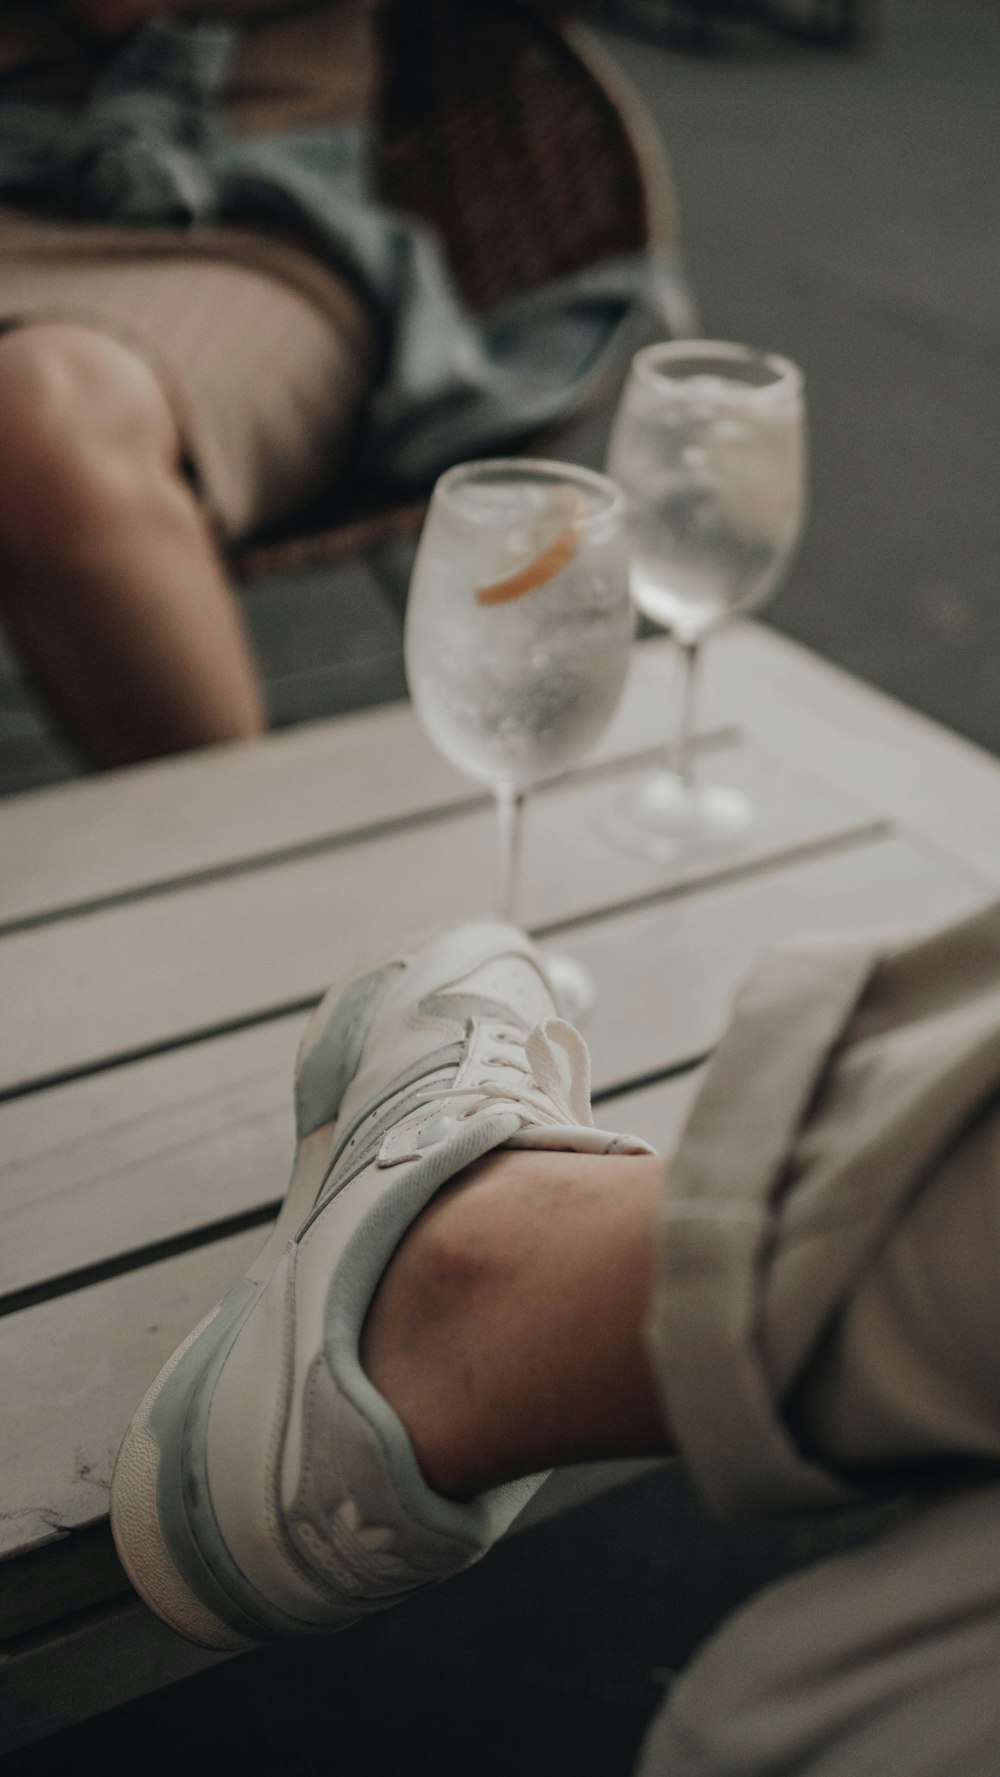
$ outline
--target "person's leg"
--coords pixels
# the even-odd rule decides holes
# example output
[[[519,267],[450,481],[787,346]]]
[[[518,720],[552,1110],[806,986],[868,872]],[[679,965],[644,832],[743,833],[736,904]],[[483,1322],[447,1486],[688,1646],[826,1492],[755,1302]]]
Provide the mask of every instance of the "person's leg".
[[[962,1777],[994,1777],[1000,1765],[1000,1584],[995,1556],[1000,1487],[995,1481],[918,1496],[875,1537],[769,1585],[709,1637],[680,1676],[646,1740],[636,1777]]]
[[[801,1777],[986,1777],[997,1770],[1000,1738],[1000,1586],[993,1554],[1000,1489],[1000,1353],[996,1309],[1000,1264],[997,1182],[1000,1177],[1000,905],[939,932],[890,946],[866,939],[796,945],[765,960],[739,994],[735,1020],[717,1049],[669,1170],[649,1345],[677,1441],[705,1497],[724,1513],[779,1518],[875,1502],[878,1513],[843,1520],[842,1532],[868,1541],[767,1589],[712,1637],[676,1685],[640,1766],[644,1777],[773,1777],[778,1771]]]
[[[362,1343],[362,1362],[372,1382],[401,1418],[429,1486],[450,1497],[468,1497],[514,1478],[573,1461],[666,1452],[670,1442],[643,1335],[654,1271],[654,1230],[665,1165],[659,1157],[498,1151],[477,1162],[434,1199],[394,1255],[370,1308]]]
[[[675,1439],[707,1494],[725,1508],[777,1516],[874,1499],[883,1510],[842,1526],[862,1544],[769,1587],[714,1634],[678,1681],[645,1746],[641,1777],[883,1777],[991,1777],[1000,1744],[1000,1593],[993,1556],[1000,1489],[1000,1346],[996,1331],[1000,1133],[997,1062],[1000,1021],[1000,907],[885,956],[876,947],[823,945],[770,959],[742,998],[669,1169],[650,1158],[500,1151],[475,1164],[434,1200],[394,1252],[371,1303],[360,1351],[369,1376],[400,1416],[429,1484],[455,1497],[573,1457],[664,1449]]]
[[[397,1249],[371,1305],[361,1346],[367,1373],[399,1415],[429,1484],[445,1495],[464,1497],[518,1475],[578,1459],[667,1451],[672,1443],[643,1335],[655,1266],[655,1222],[664,1183],[664,1163],[656,1158],[496,1152],[479,1161],[434,1200]],[[1000,1731],[998,1587],[993,1559],[999,1489],[995,1485],[952,1492],[894,1516],[873,1540],[771,1585],[720,1628],[680,1678],[644,1749],[641,1777],[769,1777],[777,1771],[832,1777],[907,1771],[907,1777],[988,1777],[996,1768]]]
[[[1000,907],[944,933],[889,952],[868,941],[799,947],[769,959],[744,990],[668,1170],[638,1141],[592,1127],[584,1045],[557,1017],[533,949],[509,927],[468,927],[383,963],[322,1004],[304,1037],[297,1070],[298,1163],[278,1228],[255,1267],[166,1363],[129,1426],[112,1483],[111,1520],[124,1564],[148,1603],[179,1631],[212,1647],[345,1624],[471,1563],[512,1523],[551,1462],[679,1448],[707,1498],[724,1509],[781,1516],[897,1495],[905,1528],[761,1597],[706,1653],[652,1740],[645,1771],[689,1777],[851,1777],[897,1770],[932,1777],[994,1769],[1000,1610],[991,1551],[995,1538],[1000,1422],[996,1328]]]
[[[115,1466],[111,1521],[125,1567],[147,1602],[181,1633],[214,1647],[345,1623],[470,1564],[501,1536],[543,1481],[542,1467],[584,1456],[661,1452],[669,1445],[640,1341],[653,1271],[653,1223],[663,1164],[641,1139],[594,1127],[588,1100],[589,1061],[581,1038],[558,1018],[539,956],[517,930],[490,922],[466,926],[396,955],[327,997],[305,1031],[296,1071],[297,1162],[278,1224],[255,1266],[165,1366],[133,1416]]]
[[[206,519],[182,470],[179,432],[159,380],[141,358],[109,335],[77,325],[49,323],[17,328],[0,339],[0,614],[61,725],[92,761],[106,765],[258,734],[264,728],[264,713],[250,652]]]

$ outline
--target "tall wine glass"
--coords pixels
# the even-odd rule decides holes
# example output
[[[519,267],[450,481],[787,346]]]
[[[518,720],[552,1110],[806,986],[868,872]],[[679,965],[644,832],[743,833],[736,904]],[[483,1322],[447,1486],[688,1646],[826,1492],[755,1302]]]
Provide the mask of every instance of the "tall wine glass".
[[[496,910],[499,917],[516,922],[521,820],[525,793],[533,784],[566,768],[599,738],[616,708],[625,680],[633,631],[622,495],[613,482],[601,475],[572,465],[527,459],[497,459],[463,464],[445,473],[436,485],[417,553],[408,600],[405,636],[406,677],[417,714],[433,743],[457,768],[490,786],[497,801],[499,838]],[[562,1012],[578,1021],[594,996],[588,976],[575,959],[547,955],[548,972]]]
[[[790,361],[734,344],[683,341],[648,347],[636,354],[611,433],[607,466],[627,497],[632,593],[640,612],[669,631],[680,649],[683,673],[678,730],[668,767],[645,777],[604,823],[608,836],[622,847],[667,862],[691,847],[735,840],[752,825],[753,807],[741,791],[697,782],[691,748],[697,667],[702,642],[732,615],[758,607],[775,588],[788,563],[803,524],[805,504],[805,448],[802,376]]]

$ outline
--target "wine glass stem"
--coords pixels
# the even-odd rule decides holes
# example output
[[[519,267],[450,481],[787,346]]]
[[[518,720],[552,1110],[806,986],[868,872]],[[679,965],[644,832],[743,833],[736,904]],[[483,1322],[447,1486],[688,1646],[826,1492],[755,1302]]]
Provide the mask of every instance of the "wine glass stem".
[[[524,792],[509,786],[499,786],[495,790],[498,820],[498,857],[496,899],[497,918],[509,923],[517,923],[518,909],[518,895]]]
[[[675,736],[671,763],[673,771],[686,793],[693,794],[695,787],[695,767],[693,741],[697,678],[700,659],[700,643],[676,639],[680,653],[682,681],[678,728]]]

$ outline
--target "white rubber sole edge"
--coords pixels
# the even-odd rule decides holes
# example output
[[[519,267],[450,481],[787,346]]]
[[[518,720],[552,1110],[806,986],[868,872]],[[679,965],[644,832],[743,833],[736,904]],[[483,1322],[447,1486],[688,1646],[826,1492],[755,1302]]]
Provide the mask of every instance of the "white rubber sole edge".
[[[241,1651],[260,1645],[223,1624],[190,1590],[175,1567],[160,1529],[157,1510],[157,1491],[160,1450],[147,1425],[156,1399],[180,1360],[220,1312],[218,1303],[171,1356],[146,1394],[128,1427],[114,1468],[111,1487],[111,1524],[117,1551],[130,1580],[143,1601],[180,1636],[215,1651]]]
[[[224,1624],[192,1592],[176,1570],[158,1523],[157,1500],[160,1449],[148,1425],[157,1397],[181,1359],[219,1313],[222,1301],[216,1304],[168,1359],[142,1400],[127,1429],[113,1470],[110,1503],[112,1532],[120,1559],[135,1589],[152,1610],[181,1636],[217,1651],[238,1651],[261,1645]],[[296,1166],[279,1216],[247,1276],[261,1282],[266,1280],[321,1187],[336,1136],[336,1123],[317,1131],[300,1146]]]

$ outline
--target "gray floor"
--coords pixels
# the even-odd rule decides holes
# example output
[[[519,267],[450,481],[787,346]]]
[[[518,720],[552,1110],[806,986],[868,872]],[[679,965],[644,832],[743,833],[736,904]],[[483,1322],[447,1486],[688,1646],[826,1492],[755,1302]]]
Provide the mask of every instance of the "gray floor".
[[[1000,499],[996,488],[1000,447],[1000,222],[996,201],[1000,170],[996,93],[1000,71],[1000,10],[993,0],[884,0],[864,51],[847,57],[783,44],[758,32],[724,35],[719,54],[682,56],[617,32],[607,37],[658,117],[675,166],[690,269],[709,335],[747,340],[792,355],[805,369],[811,414],[812,514],[805,546],[768,619],[828,656],[995,750],[1000,750]],[[401,695],[400,601],[405,563],[368,560],[328,574],[314,572],[248,588],[245,600],[277,723],[286,724]],[[41,783],[77,769],[54,742],[26,686],[0,653],[0,794]]]

